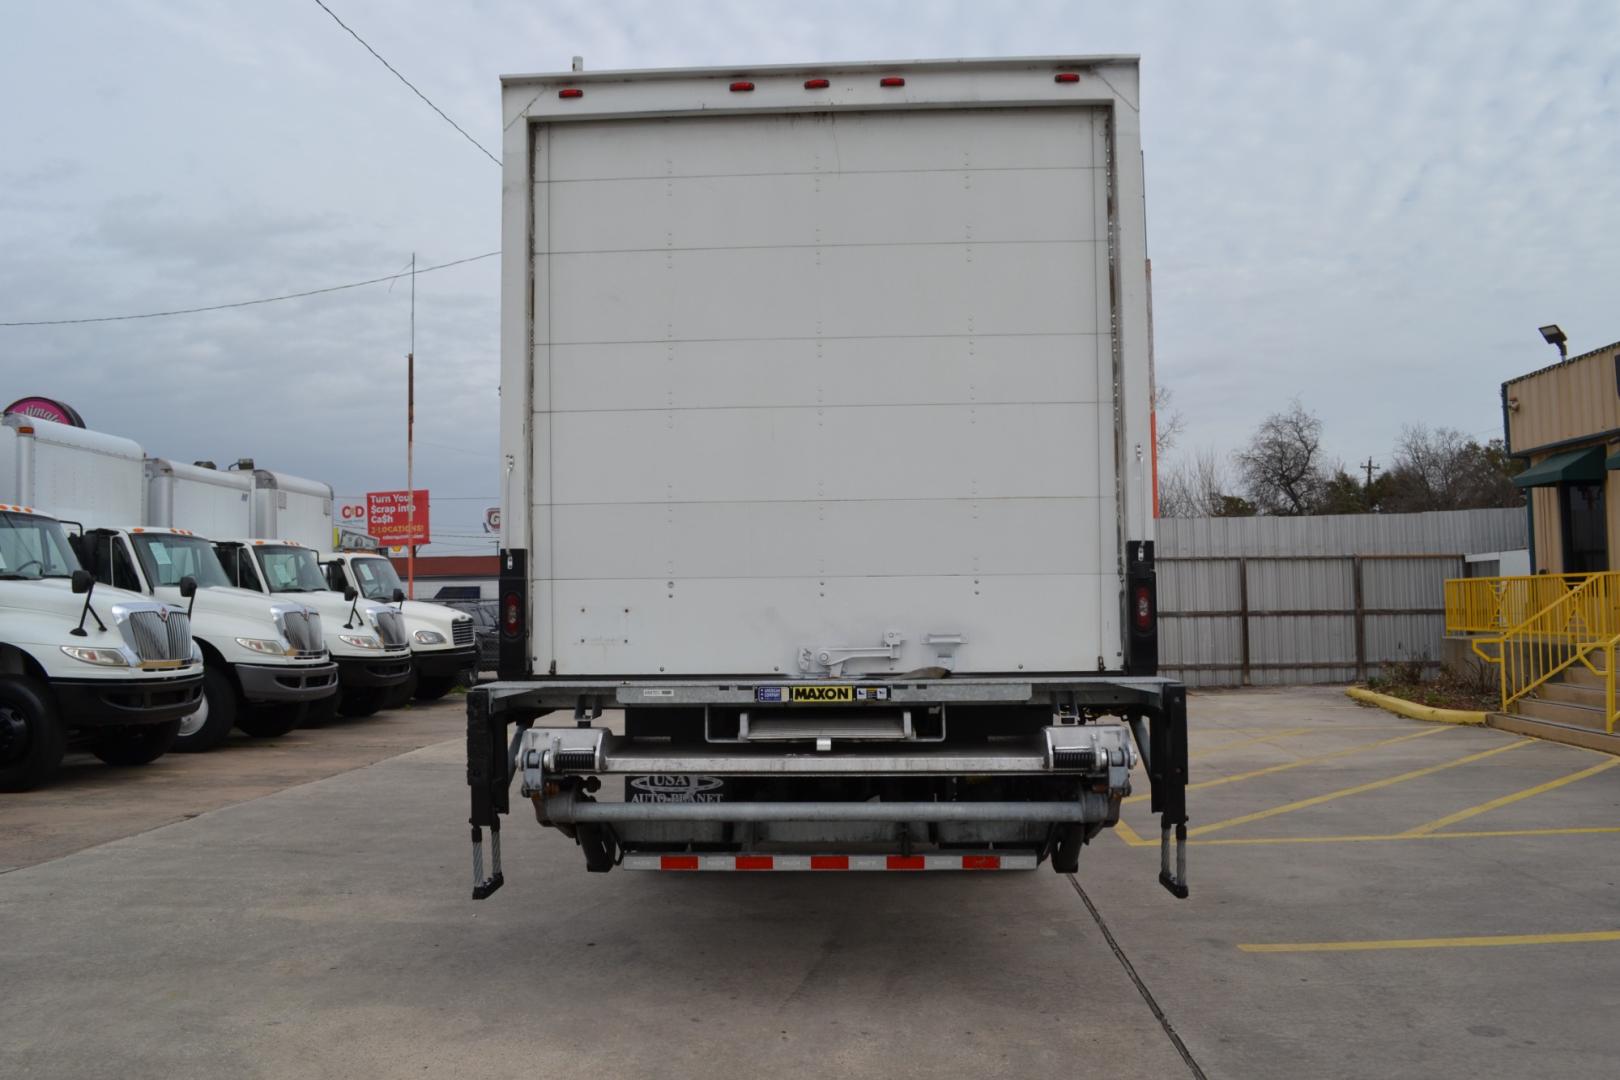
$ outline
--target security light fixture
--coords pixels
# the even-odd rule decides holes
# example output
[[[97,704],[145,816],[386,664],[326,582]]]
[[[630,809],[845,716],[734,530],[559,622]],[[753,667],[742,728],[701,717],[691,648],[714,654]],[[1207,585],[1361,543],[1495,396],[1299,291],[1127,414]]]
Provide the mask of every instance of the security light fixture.
[[[1561,360],[1567,358],[1567,338],[1565,334],[1557,324],[1550,324],[1539,328],[1541,334],[1546,342],[1557,347],[1560,353]]]

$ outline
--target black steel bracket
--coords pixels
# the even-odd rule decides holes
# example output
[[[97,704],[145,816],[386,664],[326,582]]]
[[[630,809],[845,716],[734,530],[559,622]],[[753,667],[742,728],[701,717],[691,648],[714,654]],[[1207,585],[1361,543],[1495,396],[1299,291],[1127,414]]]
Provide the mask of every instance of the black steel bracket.
[[[467,694],[467,781],[470,793],[470,817],[474,883],[472,899],[485,899],[499,889],[504,882],[501,864],[499,815],[510,813],[510,783],[512,772],[509,764],[505,710],[499,710],[497,699],[485,689],[476,687]],[[491,832],[491,873],[485,878],[483,866],[482,828],[487,826]]]
[[[1185,848],[1187,837],[1186,787],[1188,780],[1188,742],[1185,686],[1173,684],[1164,688],[1159,709],[1149,714],[1149,751],[1146,765],[1151,787],[1151,809],[1160,815],[1161,847],[1160,883],[1179,899],[1188,897]],[[1174,834],[1174,868],[1172,872],[1171,841]]]

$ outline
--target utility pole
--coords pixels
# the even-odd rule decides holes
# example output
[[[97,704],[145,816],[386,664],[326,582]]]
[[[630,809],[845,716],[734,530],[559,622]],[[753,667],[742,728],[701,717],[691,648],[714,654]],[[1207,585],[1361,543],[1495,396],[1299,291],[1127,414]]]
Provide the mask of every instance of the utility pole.
[[[408,498],[407,597],[414,600],[414,561],[416,549],[414,523],[415,500],[414,495],[414,343],[415,339],[416,257],[413,251],[411,264],[410,335],[410,350],[407,355],[407,494]]]
[[[1372,458],[1369,456],[1368,460],[1359,466],[1366,474],[1366,487],[1370,488],[1373,481],[1373,473],[1377,471],[1382,471],[1381,468],[1375,465]]]

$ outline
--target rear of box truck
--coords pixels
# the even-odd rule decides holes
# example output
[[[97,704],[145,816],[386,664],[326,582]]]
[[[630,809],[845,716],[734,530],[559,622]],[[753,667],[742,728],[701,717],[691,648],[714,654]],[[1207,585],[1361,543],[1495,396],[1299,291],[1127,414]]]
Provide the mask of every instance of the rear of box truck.
[[[505,799],[495,791],[518,769],[543,818],[578,836],[596,869],[606,854],[684,859],[804,835],[806,821],[836,822],[824,836],[940,849],[1070,856],[1097,828],[1115,820],[1134,750],[1120,725],[1090,723],[1105,714],[1146,724],[1157,719],[1168,747],[1149,768],[1168,827],[1180,826],[1181,688],[1157,678],[1153,587],[1151,385],[1137,62],[1127,57],[510,77],[504,83],[502,683],[473,697],[476,736],[504,749],[490,760],[482,813],[476,783],[474,825],[491,824]],[[680,793],[657,826],[594,808],[583,814],[555,754],[629,776],[628,803],[649,783],[606,762],[642,736],[693,749],[651,762]],[[883,778],[1006,773],[991,797],[1018,828],[968,827],[925,816],[910,820]],[[602,706],[628,708],[626,732],[559,739],[533,729],[505,753],[504,726],[567,705],[584,722]],[[937,754],[1005,739],[1018,761],[887,765],[873,753]],[[802,780],[792,791],[746,780],[764,770],[863,778],[839,798]],[[847,792],[895,804],[897,828],[853,827]],[[1085,749],[1087,790],[1104,804],[1079,813],[1057,775]],[[944,781],[926,791],[927,802],[962,801]]]

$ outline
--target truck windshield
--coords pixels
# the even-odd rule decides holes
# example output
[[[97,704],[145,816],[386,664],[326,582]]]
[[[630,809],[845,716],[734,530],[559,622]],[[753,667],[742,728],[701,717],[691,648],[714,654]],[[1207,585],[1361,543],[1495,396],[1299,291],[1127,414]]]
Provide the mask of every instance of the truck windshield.
[[[199,587],[227,587],[231,584],[219,563],[211,543],[201,538],[162,533],[138,533],[131,536],[136,552],[148,579],[154,587],[178,586],[182,578],[189,576],[195,579]]]
[[[80,567],[69,546],[65,532],[60,523],[52,519],[22,513],[4,512],[0,514],[0,578],[15,579],[67,578]]]
[[[351,559],[351,563],[360,593],[368,599],[392,601],[395,591],[404,587],[390,560],[378,557]]]
[[[262,571],[271,593],[326,591],[329,587],[313,549],[281,546],[256,546],[251,549],[257,554]]]

